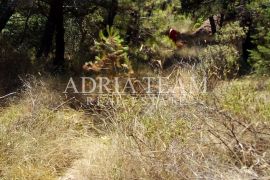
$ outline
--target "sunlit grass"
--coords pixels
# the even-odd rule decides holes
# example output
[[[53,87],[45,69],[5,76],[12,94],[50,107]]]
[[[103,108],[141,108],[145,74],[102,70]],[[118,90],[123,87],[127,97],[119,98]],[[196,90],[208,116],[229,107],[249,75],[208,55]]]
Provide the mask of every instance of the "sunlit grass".
[[[224,83],[215,90],[217,100],[223,108],[207,104],[199,99],[199,91],[193,91],[191,95],[196,97],[176,103],[160,97],[143,98],[128,96],[109,98],[110,97],[101,98],[99,103],[90,109],[73,110],[66,104],[56,109],[65,99],[53,87],[53,78],[42,81],[34,79],[23,92],[17,102],[13,102],[7,107],[1,109],[0,126],[1,135],[0,140],[0,179],[60,179],[64,180],[91,179],[189,179],[194,178],[211,179],[247,179],[261,177],[266,177],[270,175],[269,158],[269,137],[264,121],[267,117],[267,108],[261,105],[261,101],[256,102],[255,99],[269,92],[269,80],[265,79],[255,84],[251,78],[229,83]],[[182,78],[185,84],[190,83],[188,77],[192,72],[181,71],[175,75],[171,75],[171,78]],[[262,117],[254,123],[248,117]],[[253,103],[258,109],[251,112],[249,109],[255,109],[248,104]],[[213,99],[214,95],[204,93],[203,95]]]
[[[229,83],[225,83],[219,87],[218,92],[217,92],[220,96],[221,104],[224,108],[248,118],[255,121],[270,121],[270,82],[269,78],[259,78],[249,77],[251,78],[246,78],[233,81]]]
[[[83,134],[82,130],[79,127],[81,122],[85,120],[82,113],[69,109],[62,109],[58,111],[54,111],[50,109],[50,105],[54,104],[57,93],[54,92],[46,87],[35,85],[35,90],[31,88],[26,90],[25,95],[22,99],[6,108],[1,110],[1,115],[0,120],[1,124],[0,129],[0,177],[6,179],[53,179],[60,175],[66,168],[70,166],[74,159],[75,159],[79,156],[80,152],[74,150],[73,145]],[[26,96],[30,93],[32,96]]]

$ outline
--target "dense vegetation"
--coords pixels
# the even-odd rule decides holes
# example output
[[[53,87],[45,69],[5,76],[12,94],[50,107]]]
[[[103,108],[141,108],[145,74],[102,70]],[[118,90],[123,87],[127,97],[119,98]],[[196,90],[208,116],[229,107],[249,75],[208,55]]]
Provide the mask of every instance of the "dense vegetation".
[[[0,179],[158,179],[268,179],[270,175],[270,82],[269,78],[270,66],[270,0],[37,0],[0,0],[0,7]],[[86,96],[76,93],[63,93],[70,77],[78,79],[83,76],[94,77],[153,77],[166,76],[164,83],[169,91],[174,93],[179,90],[175,85],[181,79],[183,93],[178,97],[174,96],[162,99],[158,93],[149,98],[128,94],[124,96],[91,95],[91,104],[85,103]],[[198,87],[186,88],[198,83]],[[206,88],[200,83],[207,81]]]
[[[124,46],[129,47],[128,54],[129,60],[135,64],[139,61],[150,61],[154,59],[158,59],[164,61],[169,58],[178,53],[169,51],[174,50],[174,46],[168,38],[168,32],[171,27],[183,33],[194,32],[208,19],[211,26],[210,30],[204,30],[209,32],[218,36],[222,33],[226,33],[223,38],[219,39],[218,44],[234,44],[240,56],[241,72],[250,72],[250,70],[257,72],[266,73],[268,65],[268,57],[269,35],[268,31],[269,23],[269,3],[267,0],[249,1],[223,1],[219,0],[209,1],[183,1],[177,0],[141,1],[123,0],[85,1],[67,0],[63,1],[21,0],[3,0],[1,3],[1,12],[0,16],[1,22],[1,42],[5,43],[0,46],[4,49],[10,46],[18,53],[22,54],[28,59],[29,63],[44,66],[50,64],[54,65],[45,68],[46,71],[62,68],[76,70],[77,74],[81,69],[81,67],[85,62],[94,61],[97,54],[95,42],[100,40],[98,34],[102,31],[106,34],[106,28],[112,26],[119,31],[119,38],[122,38]],[[240,24],[231,24],[230,28],[224,29],[228,24],[238,22]],[[237,28],[243,28],[243,33]],[[233,37],[227,37],[230,35],[236,35]]]

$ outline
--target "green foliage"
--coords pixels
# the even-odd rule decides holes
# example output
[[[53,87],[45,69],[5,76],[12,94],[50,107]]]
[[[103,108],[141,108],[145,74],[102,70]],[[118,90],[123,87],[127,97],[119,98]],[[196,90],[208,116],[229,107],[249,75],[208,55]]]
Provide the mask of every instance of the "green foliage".
[[[230,23],[225,26],[216,34],[215,38],[219,45],[210,45],[200,53],[199,57],[202,61],[202,70],[205,75],[210,79],[208,80],[217,79],[230,79],[235,77],[238,73],[240,65],[240,53],[239,51],[241,47],[239,43],[245,36],[245,29],[241,27],[238,21]]]
[[[256,73],[261,74],[269,74],[270,70],[270,17],[270,5],[269,1],[268,1],[263,0],[258,2],[256,1],[251,4],[251,8],[254,12],[254,20],[256,28],[255,27],[256,31],[253,37],[254,41],[253,42],[256,46],[256,48],[250,51],[250,62],[254,69]]]
[[[128,57],[128,46],[123,45],[124,41],[119,35],[119,31],[112,27],[107,27],[106,30],[106,34],[100,30],[99,35],[100,41],[95,41],[95,47],[94,45],[95,50],[99,55],[95,57],[95,59],[94,63],[90,62],[90,63],[86,65],[90,68],[88,70],[99,71],[103,69],[109,69],[110,71],[117,72],[127,72],[127,70],[130,74],[132,70],[131,64]]]
[[[220,79],[229,79],[234,77],[237,75],[239,68],[239,63],[240,55],[238,51],[233,47],[228,45],[212,45],[214,46],[209,46],[205,49],[203,51],[199,56],[202,61],[202,70],[209,79],[215,78]]]
[[[222,28],[216,36],[216,40],[221,43],[224,44],[230,43],[235,44],[243,39],[246,35],[246,29],[240,26],[240,22],[238,21],[234,22],[232,22],[227,24],[227,25]]]
[[[171,56],[176,48],[175,44],[168,38],[169,29],[172,28],[176,29],[182,32],[186,32],[194,30],[194,23],[190,16],[184,15],[180,13],[181,5],[179,0],[175,0],[167,1],[162,0],[154,1],[155,0],[139,1],[124,0],[119,2],[120,7],[127,10],[123,12],[120,11],[118,15],[115,20],[115,26],[122,31],[119,32],[125,36],[131,50],[130,53],[133,59],[137,61],[152,61],[156,60],[161,61]]]
[[[83,64],[87,61],[89,61],[89,57],[93,58],[96,55],[94,51],[93,51],[88,47],[93,47],[94,45],[94,38],[92,37],[97,37],[99,30],[103,28],[102,22],[104,21],[104,17],[105,11],[104,9],[99,8],[94,12],[92,13],[80,18],[72,17],[68,18],[65,23],[65,43],[66,53],[69,57],[71,61],[69,62],[72,69],[76,72],[77,72],[81,73],[82,69],[81,68]]]
[[[234,113],[239,114],[254,121],[260,121],[258,120],[270,122],[270,103],[268,99],[270,90],[270,83],[269,79],[263,78],[259,79],[251,78],[245,78],[243,79],[234,81],[228,85],[224,85],[218,89],[220,94],[220,105],[224,108]]]
[[[232,1],[224,0],[215,0],[211,1],[205,0],[180,0],[181,2],[182,9],[184,12],[191,13],[197,17],[201,17],[203,16],[205,18],[209,17],[211,15],[217,14],[223,12],[223,13],[231,11],[233,9],[234,5],[237,1],[238,0],[230,0]]]
[[[98,9],[93,13],[87,15],[82,18],[73,18],[73,17],[66,20],[65,25],[65,29],[66,29],[65,33],[66,51],[71,54],[73,54],[77,53],[81,50],[87,51],[82,47],[85,45],[88,47],[94,44],[93,39],[93,37],[97,35],[99,31],[97,27],[100,27],[102,22],[103,22],[104,18],[103,19],[104,10]],[[84,54],[89,54],[86,52],[84,52]]]
[[[28,17],[28,14],[23,12],[16,12],[18,13],[14,13],[3,30],[2,32],[2,36],[7,40],[12,43],[13,46],[21,49],[25,51],[27,51],[32,48],[35,47],[39,46],[41,35],[41,31],[43,30],[43,26],[45,23],[45,18],[38,14],[34,14],[34,15]]]
[[[105,32],[109,35],[104,35],[104,34],[101,30],[99,33],[99,37],[101,41],[99,42],[96,41],[95,44],[96,50],[101,54],[95,58],[97,61],[101,61],[108,58],[110,56],[117,56],[115,62],[116,60],[116,67],[119,68],[123,67],[125,65],[129,64],[128,56],[127,55],[128,47],[123,45],[124,41],[120,36],[118,31],[112,27],[107,27],[107,32]]]
[[[196,21],[196,23],[194,25],[194,29],[197,29],[201,27],[205,20],[203,17],[199,17]]]
[[[168,37],[170,27],[182,32],[187,32],[191,31],[195,29],[195,25],[193,21],[190,16],[184,15],[180,13],[181,5],[179,1],[170,1],[164,8],[160,8],[157,4],[153,3],[150,16],[146,11],[142,11],[141,14],[144,18],[142,18],[140,26],[141,30],[141,34],[144,39],[142,43],[143,44],[143,48],[141,52],[147,56],[145,59],[148,60],[159,60],[163,61],[167,58],[171,57],[177,49],[174,42]]]

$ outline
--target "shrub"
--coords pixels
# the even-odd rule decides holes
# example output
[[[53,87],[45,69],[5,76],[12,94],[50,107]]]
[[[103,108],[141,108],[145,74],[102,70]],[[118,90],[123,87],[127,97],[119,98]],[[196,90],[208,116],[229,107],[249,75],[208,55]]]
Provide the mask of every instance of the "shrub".
[[[215,85],[213,84],[217,81],[215,80],[231,79],[237,76],[239,71],[240,65],[240,61],[242,45],[242,40],[245,36],[246,29],[241,27],[239,22],[232,22],[234,23],[229,23],[225,26],[217,33],[215,37],[216,41],[220,45],[210,45],[205,48],[200,54],[199,52],[199,57],[202,62],[200,72],[207,76],[210,85]]]
[[[246,28],[241,27],[239,21],[237,21],[235,22],[229,23],[221,29],[219,33],[215,37],[217,41],[223,44],[227,44],[229,43],[237,45],[237,42],[241,42],[241,38],[242,40],[245,36],[246,32]]]
[[[227,79],[235,77],[235,75],[237,75],[239,68],[239,60],[240,56],[238,51],[235,48],[228,45],[212,45],[214,46],[209,46],[200,53],[200,59],[202,59],[202,68],[206,76],[211,79],[213,77],[217,78],[218,79]]]
[[[89,62],[87,63],[83,66],[84,70],[89,71],[99,72],[102,70],[106,70],[106,69],[111,72],[127,72],[132,73],[132,69],[131,64],[128,58],[128,47],[123,45],[124,40],[120,37],[119,33],[115,28],[111,27],[111,28],[107,27],[106,31],[107,35],[106,35],[101,31],[100,30],[99,36],[100,40],[99,42],[95,42],[95,49],[98,53],[99,55],[95,57],[95,61],[93,62]]]
[[[261,74],[269,74],[270,70],[270,28],[269,24],[270,14],[270,5],[269,1],[262,1],[260,2],[254,2],[252,5],[252,10],[254,10],[255,17],[256,21],[254,20],[256,28],[255,29],[255,35],[253,35],[253,39],[254,39],[253,43],[256,45],[255,49],[251,50],[249,63],[250,62],[256,73]]]

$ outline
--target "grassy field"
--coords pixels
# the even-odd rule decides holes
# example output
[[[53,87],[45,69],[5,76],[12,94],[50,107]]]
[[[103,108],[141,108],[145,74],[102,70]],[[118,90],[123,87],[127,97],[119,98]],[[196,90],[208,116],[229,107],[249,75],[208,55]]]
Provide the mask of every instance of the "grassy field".
[[[75,103],[63,103],[67,100],[60,90],[59,80],[50,77],[39,79],[33,78],[24,82],[25,86],[18,97],[10,98],[9,103],[0,109],[0,179],[59,179],[64,180],[73,179],[190,179],[270,179],[270,107],[269,94],[270,82],[269,78],[258,78],[252,77],[226,82],[220,82],[213,91],[205,93],[192,92],[193,98],[183,99],[180,104],[165,99],[161,100],[157,97],[147,98],[139,98],[130,96],[122,97],[115,97],[119,103],[110,98],[102,98],[99,104],[89,109],[78,108],[74,109]],[[183,78],[185,74],[177,74]]]

